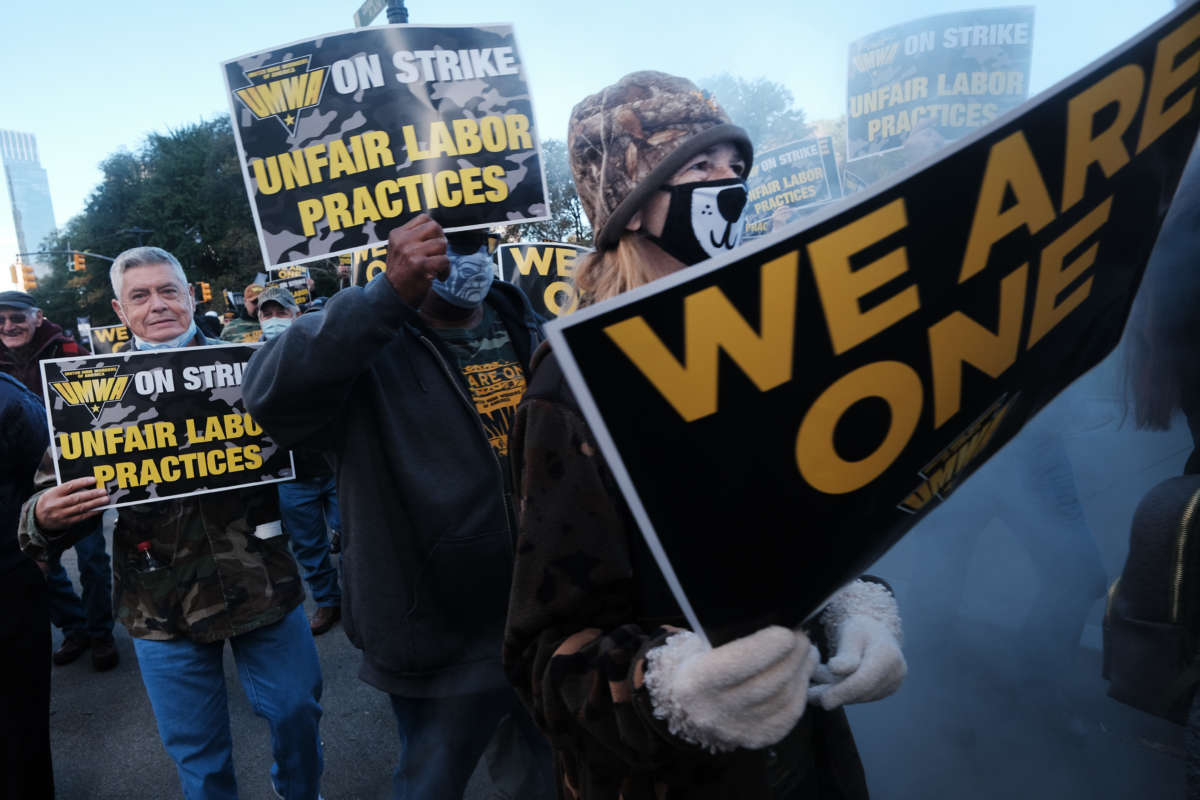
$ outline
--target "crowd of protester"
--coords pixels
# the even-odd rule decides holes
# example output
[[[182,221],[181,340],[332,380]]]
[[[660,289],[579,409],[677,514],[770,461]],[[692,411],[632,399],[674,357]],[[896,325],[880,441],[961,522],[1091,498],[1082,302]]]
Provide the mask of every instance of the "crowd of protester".
[[[390,233],[384,274],[303,308],[283,288],[250,284],[235,318],[222,327],[212,314],[197,314],[183,265],[165,249],[138,246],[119,255],[111,267],[114,312],[129,330],[134,351],[262,340],[243,378],[246,408],[275,440],[295,453],[295,480],[117,508],[110,561],[101,522],[110,495],[90,477],[57,484],[47,441],[40,361],[86,353],[22,291],[0,292],[1,584],[13,610],[2,622],[9,655],[31,679],[0,700],[8,797],[53,797],[49,720],[50,664],[67,665],[90,649],[96,671],[118,666],[112,636],[114,612],[129,631],[161,739],[188,798],[237,798],[221,655],[229,644],[246,696],[271,730],[273,788],[283,798],[318,798],[323,767],[321,668],[313,639],[338,625],[362,654],[360,680],[388,696],[398,731],[394,798],[456,798],[502,731],[524,741],[506,796],[581,798],[866,798],[868,783],[842,706],[881,699],[897,690],[906,674],[899,609],[887,583],[865,575],[840,591],[806,628],[769,627],[714,648],[691,630],[649,553],[526,296],[497,278],[483,233],[449,233],[424,213]],[[687,79],[640,71],[581,101],[572,112],[567,143],[572,173],[596,238],[575,273],[584,306],[613,297],[711,256],[694,215],[697,196],[741,212],[754,151],[748,136]],[[77,598],[60,558],[75,549],[84,596]],[[50,624],[63,631],[63,644],[50,654]],[[306,590],[317,609],[304,619]]]

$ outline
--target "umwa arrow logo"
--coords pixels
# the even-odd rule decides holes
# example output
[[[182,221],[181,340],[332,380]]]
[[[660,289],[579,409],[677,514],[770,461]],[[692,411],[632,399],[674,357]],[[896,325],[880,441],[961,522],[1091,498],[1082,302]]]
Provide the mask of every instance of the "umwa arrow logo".
[[[95,421],[107,404],[118,402],[123,398],[130,381],[130,375],[118,375],[119,366],[105,366],[73,370],[62,370],[63,381],[50,384],[57,394],[69,405],[86,407]]]
[[[279,121],[290,135],[294,134],[301,110],[318,106],[321,99],[328,69],[324,67],[309,70],[310,55],[301,57],[245,72],[249,85],[236,90],[236,95],[257,119],[261,120],[273,117]]]

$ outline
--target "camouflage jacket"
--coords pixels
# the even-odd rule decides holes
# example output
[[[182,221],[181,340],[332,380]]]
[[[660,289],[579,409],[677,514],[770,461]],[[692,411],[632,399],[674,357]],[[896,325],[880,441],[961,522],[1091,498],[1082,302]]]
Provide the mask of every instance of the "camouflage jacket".
[[[119,618],[133,637],[154,640],[185,638],[202,643],[225,639],[278,621],[302,601],[304,592],[286,536],[282,534],[276,486],[270,485],[120,507],[113,538],[114,595]],[[47,560],[94,529],[94,519],[60,532],[45,532],[37,527],[33,509],[42,492],[55,484],[52,452],[47,451],[36,477],[37,492],[24,504],[18,533],[22,549],[35,560]],[[147,558],[137,550],[140,542],[150,542],[149,552],[162,569],[147,570]]]
[[[227,343],[240,343],[255,342],[261,339],[261,327],[257,320],[240,315],[227,324],[221,331],[220,340]]]
[[[518,504],[519,535],[503,652],[505,673],[553,746],[560,798],[587,800],[793,800],[866,799],[865,777],[844,712],[809,707],[792,733],[771,749],[711,754],[674,736],[655,712],[644,682],[645,654],[686,623],[643,541],[552,354],[545,345],[535,354],[533,379],[518,409],[509,444]],[[824,648],[822,630],[809,631],[813,642]]]

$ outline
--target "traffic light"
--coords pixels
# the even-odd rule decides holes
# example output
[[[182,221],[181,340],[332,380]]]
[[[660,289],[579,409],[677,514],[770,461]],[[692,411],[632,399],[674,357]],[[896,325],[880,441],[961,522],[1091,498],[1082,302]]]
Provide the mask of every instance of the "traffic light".
[[[73,253],[73,260],[71,268],[72,271],[83,271],[86,269],[84,253]]]
[[[29,292],[36,290],[37,286],[37,282],[33,266],[28,264],[21,264],[22,281],[24,286],[24,291]]]
[[[14,285],[18,284],[19,281],[18,276],[17,265],[13,263],[10,267],[11,280]]]
[[[200,295],[199,301],[201,303],[210,301],[212,297],[210,285],[208,282],[198,282],[197,285],[199,287]]]

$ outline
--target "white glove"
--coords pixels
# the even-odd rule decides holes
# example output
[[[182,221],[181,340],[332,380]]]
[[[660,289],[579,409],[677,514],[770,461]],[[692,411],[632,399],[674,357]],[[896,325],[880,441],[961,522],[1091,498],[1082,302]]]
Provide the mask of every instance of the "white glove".
[[[827,711],[846,704],[867,702],[887,697],[899,688],[907,672],[907,665],[900,647],[902,635],[898,607],[890,591],[880,584],[857,580],[837,593],[822,613],[821,618],[835,644],[834,656],[816,669],[813,679],[815,685],[808,689],[809,702],[818,703]]]
[[[689,630],[673,635],[663,645],[647,652],[645,679],[656,717],[667,721],[670,732],[711,752],[729,751],[741,747],[755,749],[773,745],[789,733],[805,710],[810,675],[820,659],[817,650],[803,633],[774,625],[713,649]]]

